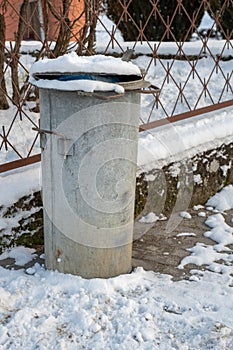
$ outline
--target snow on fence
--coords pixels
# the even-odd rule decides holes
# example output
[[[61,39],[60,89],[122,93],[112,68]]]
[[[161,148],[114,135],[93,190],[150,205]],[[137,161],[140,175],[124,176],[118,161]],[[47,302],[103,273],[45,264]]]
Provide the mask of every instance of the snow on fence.
[[[96,0],[66,1],[38,0],[31,2],[27,0],[5,0],[1,2],[0,23],[0,70],[0,107],[0,123],[0,172],[39,161],[40,157],[39,136],[38,132],[39,122],[39,92],[28,83],[28,72],[32,63],[36,60],[46,57],[57,57],[71,51],[76,51],[78,55],[93,55],[97,53],[121,56],[127,48],[134,49],[132,61],[140,67],[145,78],[160,88],[160,92],[142,96],[140,131],[151,129],[168,122],[173,122],[233,105],[232,70],[233,48],[232,34],[233,0],[224,0],[216,7],[215,1],[201,0],[196,3],[196,8],[190,8],[189,2],[178,0],[171,3],[165,12],[158,1],[150,0],[142,8],[140,1],[132,0],[127,1],[115,0],[113,6],[117,11],[111,10],[111,1]],[[129,40],[129,31],[133,36]],[[181,32],[176,28],[182,28]]]

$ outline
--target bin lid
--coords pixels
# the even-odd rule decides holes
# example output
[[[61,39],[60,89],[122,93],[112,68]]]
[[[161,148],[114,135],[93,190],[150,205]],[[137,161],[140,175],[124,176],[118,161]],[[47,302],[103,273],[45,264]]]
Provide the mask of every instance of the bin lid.
[[[128,90],[139,88],[138,86],[142,80],[141,72],[139,67],[130,62],[123,61],[119,58],[101,55],[89,56],[77,56],[75,52],[53,59],[45,59],[38,61],[32,65],[30,72],[30,77],[29,81],[40,88],[42,88],[71,91],[77,90],[89,92],[100,91],[114,91],[117,93],[123,93],[125,89]]]

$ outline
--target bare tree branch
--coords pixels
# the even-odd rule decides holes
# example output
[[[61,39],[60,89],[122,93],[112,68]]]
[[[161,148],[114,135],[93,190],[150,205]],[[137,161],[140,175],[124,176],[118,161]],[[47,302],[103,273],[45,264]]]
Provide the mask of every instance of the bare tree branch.
[[[8,109],[9,107],[9,105],[6,96],[6,87],[4,73],[4,66],[5,46],[5,23],[4,14],[2,13],[0,13],[0,109]]]

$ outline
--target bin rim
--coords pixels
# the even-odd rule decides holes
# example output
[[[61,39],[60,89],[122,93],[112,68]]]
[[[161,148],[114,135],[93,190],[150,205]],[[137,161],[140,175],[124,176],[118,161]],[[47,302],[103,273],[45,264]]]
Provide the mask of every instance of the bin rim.
[[[100,73],[78,72],[46,72],[44,73],[34,73],[32,76],[33,80],[32,84],[36,86],[39,82],[48,81],[55,81],[62,82],[64,85],[68,82],[76,82],[74,81],[81,82],[85,80],[100,82],[105,82],[108,84],[116,87],[119,86],[126,91],[132,91],[144,89],[150,87],[151,83],[143,79],[142,75],[130,74],[120,74],[114,73],[110,74],[106,73]],[[84,91],[80,87],[76,89],[70,89],[73,91]],[[47,87],[50,89],[60,90],[60,88],[55,88]],[[114,82],[110,82],[112,78]],[[109,81],[105,80],[109,78]],[[114,79],[118,79],[115,82]],[[100,91],[99,89],[94,91]],[[66,79],[64,78],[69,77]]]
[[[151,83],[143,79],[141,75],[130,74],[126,75],[113,73],[112,74],[104,73],[100,73],[78,72],[47,72],[45,73],[33,73],[33,77],[36,81],[51,80],[56,80],[61,81],[64,83],[68,81],[73,81],[79,76],[88,76],[95,77],[96,79],[92,79],[97,81],[102,81],[101,78],[105,79],[109,77],[110,81],[108,83],[119,85],[124,88],[125,91],[137,90],[150,87]],[[120,80],[111,83],[111,78],[117,78]],[[58,79],[67,76],[71,79],[63,80]],[[89,79],[81,78],[76,81],[89,80],[93,80]],[[74,77],[74,79],[71,78]]]
[[[92,96],[94,95],[103,98],[104,94],[111,92],[115,92],[119,97],[123,96],[125,92],[134,92],[147,93],[151,94],[160,92],[160,89],[144,79],[141,75],[131,74],[118,74],[114,73],[110,74],[106,73],[64,72],[44,72],[40,73],[34,73],[30,78],[29,82],[41,89],[68,91],[74,91],[81,95]],[[85,81],[92,85],[93,83],[92,89],[84,89],[81,83]],[[105,88],[99,89],[98,85],[100,83],[104,84]],[[54,81],[56,81],[57,85],[53,85]],[[118,97],[114,94],[112,98]],[[72,87],[68,86],[71,82]],[[101,93],[101,95],[97,95],[96,93]],[[117,77],[117,81],[113,79]],[[112,78],[113,82],[110,82]],[[42,83],[45,82],[45,85]]]

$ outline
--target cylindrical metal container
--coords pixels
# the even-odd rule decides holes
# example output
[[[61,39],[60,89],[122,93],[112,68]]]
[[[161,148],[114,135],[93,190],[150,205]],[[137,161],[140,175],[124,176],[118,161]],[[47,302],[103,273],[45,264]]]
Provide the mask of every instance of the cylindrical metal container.
[[[109,92],[100,92],[88,93],[80,91],[64,91],[54,88],[40,87],[40,108],[41,112],[40,127],[42,155],[42,187],[44,211],[45,263],[48,269],[79,275],[85,278],[106,278],[130,272],[131,265],[136,169],[139,120],[140,110],[140,87],[144,87],[145,83],[138,77],[127,76],[128,82],[124,80],[125,93],[120,95]],[[54,75],[49,74],[36,76],[36,79],[54,79]],[[122,84],[118,77],[117,84]],[[61,75],[64,81],[65,76]]]

